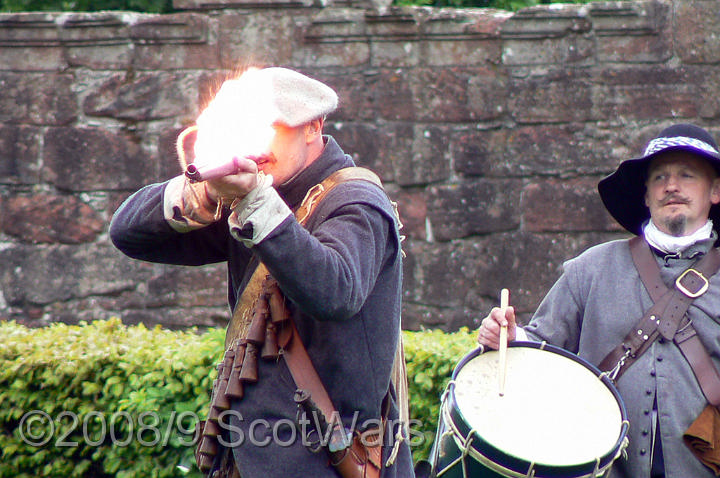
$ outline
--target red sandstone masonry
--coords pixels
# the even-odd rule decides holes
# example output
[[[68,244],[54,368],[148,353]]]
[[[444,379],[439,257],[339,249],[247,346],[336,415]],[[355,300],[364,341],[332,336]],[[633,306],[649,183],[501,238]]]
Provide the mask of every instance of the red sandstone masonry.
[[[340,93],[340,109],[328,120],[327,129],[359,163],[378,172],[399,204],[407,235],[403,315],[406,327],[437,326],[449,329],[471,324],[495,304],[499,288],[510,287],[516,309],[526,318],[558,275],[561,262],[596,242],[624,235],[599,204],[594,184],[624,159],[636,155],[656,131],[676,120],[699,123],[720,137],[720,14],[715,0],[649,0],[532,7],[514,14],[499,10],[392,7],[382,0],[174,0],[179,14],[153,15],[128,12],[0,14],[0,265],[0,316],[31,324],[120,316],[127,322],[161,323],[175,327],[220,324],[227,315],[223,265],[198,269],[149,264],[125,258],[108,243],[107,228],[112,213],[123,199],[140,186],[179,174],[173,143],[179,131],[191,124],[222,80],[248,64],[275,64],[295,68],[328,83]]]

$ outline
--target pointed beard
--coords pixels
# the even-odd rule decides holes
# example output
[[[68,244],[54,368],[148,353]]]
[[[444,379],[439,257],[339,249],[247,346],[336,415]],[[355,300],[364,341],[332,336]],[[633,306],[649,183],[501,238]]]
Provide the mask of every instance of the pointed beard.
[[[679,237],[685,235],[685,231],[687,223],[687,218],[683,215],[678,215],[667,220],[665,223],[667,229],[672,236]]]

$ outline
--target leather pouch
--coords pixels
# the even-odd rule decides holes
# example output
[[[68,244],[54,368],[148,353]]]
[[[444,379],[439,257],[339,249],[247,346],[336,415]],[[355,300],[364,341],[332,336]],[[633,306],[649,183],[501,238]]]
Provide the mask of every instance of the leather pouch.
[[[714,406],[708,404],[705,408],[690,426],[683,434],[683,440],[686,445],[699,460],[713,471],[716,476],[720,476],[720,411]]]

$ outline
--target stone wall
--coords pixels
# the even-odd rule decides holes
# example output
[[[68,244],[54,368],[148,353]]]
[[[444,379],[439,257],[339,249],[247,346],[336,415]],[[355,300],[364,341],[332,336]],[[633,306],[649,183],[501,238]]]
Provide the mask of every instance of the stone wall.
[[[222,79],[248,64],[273,64],[293,67],[333,85],[341,97],[340,109],[330,118],[327,129],[359,163],[377,170],[400,207],[405,235],[404,325],[409,329],[471,325],[498,301],[500,288],[511,289],[511,301],[526,319],[559,274],[562,261],[597,242],[626,235],[612,221],[597,198],[596,183],[623,159],[639,153],[648,138],[675,120],[699,123],[720,137],[720,11],[715,0],[660,0],[535,7],[515,13],[482,9],[401,8],[352,0],[330,4],[311,0],[174,0],[181,13],[162,15],[110,12],[86,14],[1,14],[0,24],[0,318],[36,325],[120,316],[127,323],[163,324],[170,327],[223,324],[227,316],[225,271],[222,265],[194,268],[147,264],[125,258],[110,245],[107,233],[109,218],[121,201],[140,186],[179,174],[173,142],[179,130],[191,124]]]

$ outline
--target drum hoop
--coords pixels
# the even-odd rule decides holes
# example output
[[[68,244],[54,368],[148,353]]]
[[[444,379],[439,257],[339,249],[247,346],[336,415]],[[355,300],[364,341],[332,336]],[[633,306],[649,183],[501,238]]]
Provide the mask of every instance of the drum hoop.
[[[467,436],[463,436],[461,432],[456,425],[454,420],[448,409],[447,403],[445,399],[441,405],[441,412],[452,433],[452,437],[457,447],[463,454],[436,474],[439,477],[456,465],[461,460],[468,455],[484,466],[495,472],[503,474],[509,478],[531,478],[536,476],[535,463],[529,461],[528,471],[524,473],[502,466],[483,454],[475,448],[471,446],[473,438],[475,434],[475,430],[471,429]],[[593,478],[602,477],[611,467],[615,461],[621,456],[628,444],[628,438],[624,436],[620,447],[615,454],[613,459],[604,465],[600,466],[601,460],[598,456],[596,460],[595,466],[592,472],[581,475],[574,475],[573,478]]]
[[[619,435],[617,441],[606,454],[596,458],[595,468],[590,474],[578,475],[573,478],[581,478],[599,476],[595,473],[599,470],[605,472],[624,451],[628,442],[627,434],[629,423],[624,403],[618,391],[610,379],[598,369],[584,359],[564,349],[543,342],[515,341],[507,345],[511,347],[521,347],[538,349],[558,354],[574,361],[586,367],[600,380],[604,383],[615,399],[620,411],[622,421]],[[458,437],[462,437],[466,442],[474,433],[459,407],[453,412],[466,423],[462,423],[467,430],[467,436],[463,436],[463,432],[453,418],[450,410],[446,402],[451,401],[455,404],[454,387],[459,372],[468,362],[485,352],[482,345],[469,353],[458,363],[453,372],[451,380],[446,387],[441,406],[441,413],[446,414],[457,445],[462,450],[466,447]],[[478,435],[478,439],[493,452],[501,456],[510,458],[531,465],[530,472],[535,467],[576,468],[580,473],[584,472],[579,468],[587,468],[592,462],[586,462],[566,466],[541,463],[532,463],[527,460],[511,455],[497,448]],[[519,472],[498,464],[471,445],[468,453],[486,466],[488,466],[486,462],[492,463],[491,467],[503,472],[514,473],[513,477],[527,477],[532,475]]]

